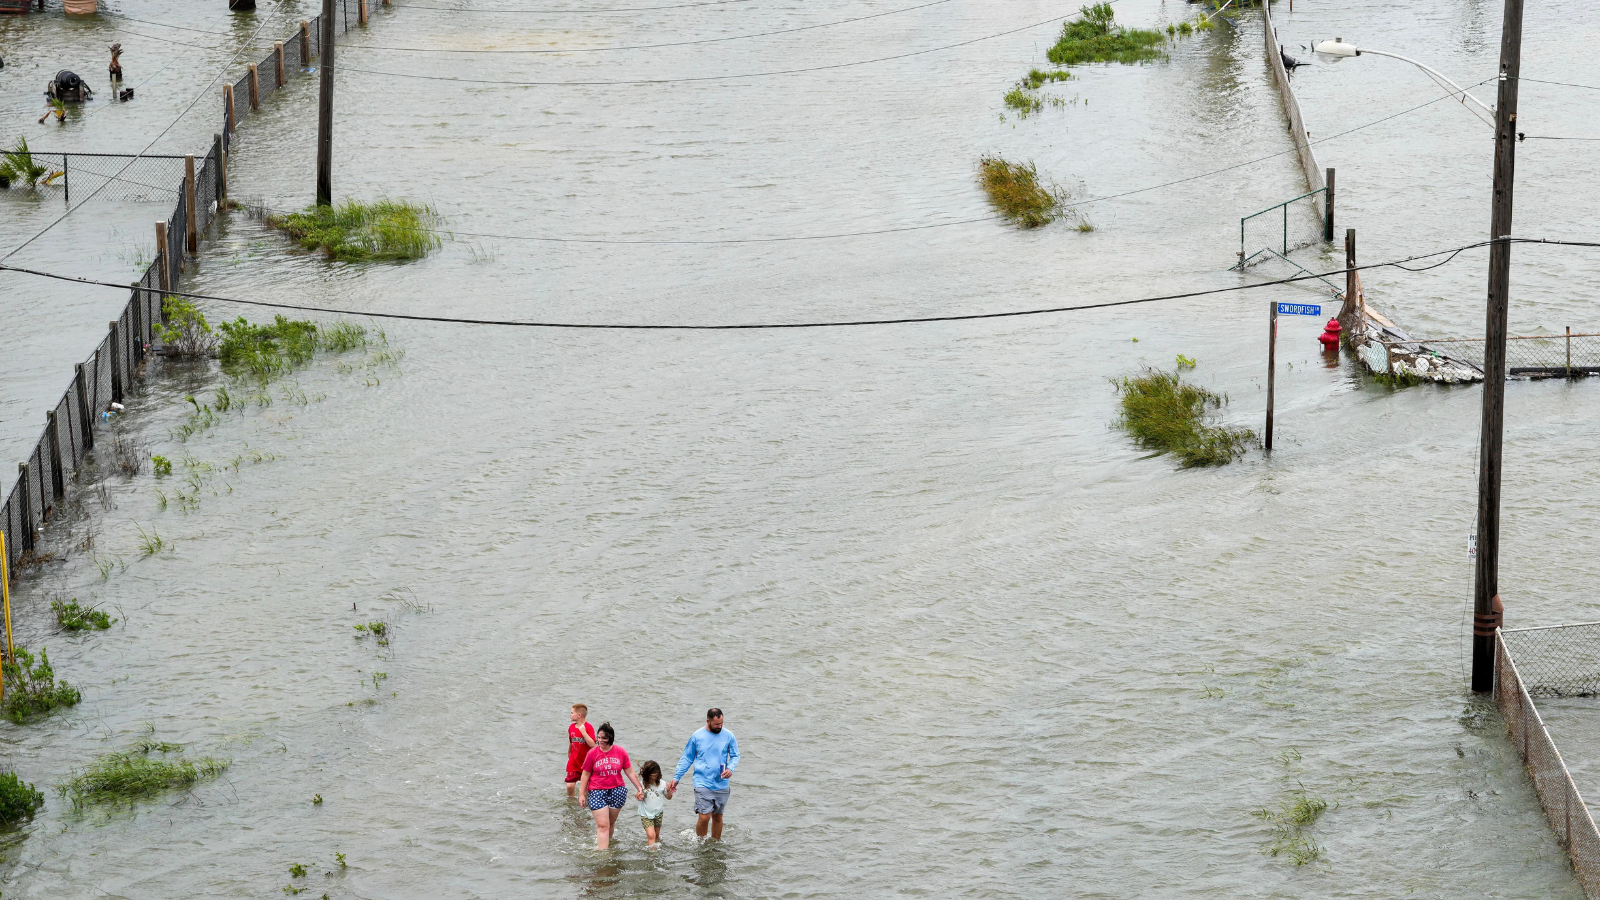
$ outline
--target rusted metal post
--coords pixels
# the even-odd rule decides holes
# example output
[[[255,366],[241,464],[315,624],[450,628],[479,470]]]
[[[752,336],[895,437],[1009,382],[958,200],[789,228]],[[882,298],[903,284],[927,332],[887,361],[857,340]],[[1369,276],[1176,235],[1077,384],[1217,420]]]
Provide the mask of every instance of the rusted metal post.
[[[111,379],[112,392],[111,401],[120,403],[123,399],[123,390],[120,323],[114,320],[109,323],[111,337],[110,341],[112,370]]]
[[[64,495],[64,481],[62,471],[62,461],[56,413],[53,409],[47,412],[47,444],[51,458],[51,477],[52,499],[59,501]]]
[[[194,254],[198,252],[197,231],[197,213],[195,163],[193,154],[187,154],[185,158],[184,199],[186,218],[186,229],[187,249],[190,254]]]
[[[1358,303],[1358,274],[1356,270],[1356,229],[1347,229],[1345,239],[1346,267],[1346,296],[1352,304]]]
[[[93,421],[89,409],[88,388],[84,364],[76,364],[75,373],[75,378],[78,394],[78,410],[80,421],[80,432],[85,452],[94,447],[93,429]]]

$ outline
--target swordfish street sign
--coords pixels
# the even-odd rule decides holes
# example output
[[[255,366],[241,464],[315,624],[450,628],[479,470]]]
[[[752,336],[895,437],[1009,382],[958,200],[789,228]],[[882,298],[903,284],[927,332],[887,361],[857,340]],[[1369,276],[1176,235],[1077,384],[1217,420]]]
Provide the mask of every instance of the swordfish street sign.
[[[1279,302],[1277,306],[1277,312],[1282,315],[1322,316],[1320,305],[1285,303]]]

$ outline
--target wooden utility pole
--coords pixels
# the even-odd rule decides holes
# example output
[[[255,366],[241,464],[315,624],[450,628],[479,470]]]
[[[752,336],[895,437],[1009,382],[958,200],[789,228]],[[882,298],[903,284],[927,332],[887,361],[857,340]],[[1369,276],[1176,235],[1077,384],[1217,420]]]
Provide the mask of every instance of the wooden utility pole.
[[[1505,0],[1497,105],[1490,257],[1487,299],[1484,382],[1479,471],[1478,540],[1474,584],[1474,631],[1471,688],[1476,693],[1492,691],[1495,671],[1495,629],[1502,623],[1498,583],[1498,550],[1509,290],[1510,243],[1513,219],[1514,157],[1524,0]]]
[[[1272,448],[1274,415],[1275,383],[1275,359],[1278,306],[1276,300],[1270,300],[1269,343],[1266,416],[1264,432],[1264,449],[1269,452]]]
[[[331,206],[332,180],[331,174],[332,158],[333,119],[335,6],[333,0],[323,0],[323,10],[320,22],[320,91],[318,137],[318,160],[316,202],[317,206]]]

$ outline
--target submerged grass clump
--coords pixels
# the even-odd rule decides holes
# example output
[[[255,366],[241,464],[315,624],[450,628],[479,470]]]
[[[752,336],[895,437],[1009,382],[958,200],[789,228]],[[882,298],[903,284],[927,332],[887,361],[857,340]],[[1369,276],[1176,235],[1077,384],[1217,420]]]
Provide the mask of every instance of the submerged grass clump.
[[[1178,372],[1147,370],[1142,374],[1112,380],[1121,395],[1121,413],[1117,424],[1132,435],[1136,443],[1147,449],[1174,454],[1185,468],[1225,464],[1239,457],[1257,439],[1254,432],[1245,428],[1211,425],[1206,420],[1209,411],[1220,409],[1226,398],[1199,386],[1183,382]]]
[[[182,746],[147,740],[129,750],[110,753],[102,756],[58,787],[59,793],[70,799],[75,809],[80,809],[86,804],[119,804],[153,796],[169,790],[189,788],[200,781],[218,776],[231,764],[230,760],[204,757],[194,760],[182,758]]]
[[[981,183],[991,202],[1004,216],[1023,228],[1039,227],[1064,216],[1068,212],[1066,191],[1058,186],[1042,182],[1033,163],[1012,163],[996,155],[984,155],[979,162]]]
[[[1004,95],[1003,100],[1006,106],[1020,113],[1024,118],[1043,109],[1045,101],[1019,85]]]
[[[1270,824],[1273,836],[1262,851],[1272,857],[1285,856],[1297,866],[1307,865],[1320,857],[1322,850],[1308,831],[1329,807],[1328,801],[1309,795],[1303,787],[1292,792],[1277,809],[1258,809],[1252,815]]]
[[[368,336],[365,327],[345,321],[331,326],[321,326],[309,320],[291,320],[279,314],[271,324],[252,323],[241,317],[234,321],[219,323],[222,339],[217,354],[224,372],[232,376],[250,379],[263,386],[274,379],[309,361],[318,349],[339,353],[368,346]],[[227,404],[234,405],[230,397]]]
[[[11,826],[31,816],[44,802],[43,794],[35,789],[34,785],[23,781],[12,771],[0,772],[0,826]]]
[[[1082,7],[1080,19],[1066,22],[1058,42],[1047,51],[1047,58],[1053,63],[1063,66],[1100,62],[1134,64],[1166,58],[1165,36],[1154,30],[1132,29],[1116,25],[1111,4],[1103,2]]]
[[[82,700],[80,692],[65,682],[57,682],[46,651],[42,647],[37,664],[29,651],[21,647],[15,647],[15,661],[5,663],[0,667],[6,686],[3,709],[4,716],[14,724],[26,724],[47,717],[58,709],[74,706]]]
[[[59,627],[66,631],[73,632],[88,630],[108,630],[115,621],[105,612],[93,607],[84,607],[74,598],[68,601],[53,600],[51,606]]]
[[[437,217],[431,207],[412,204],[404,201],[382,200],[367,204],[350,199],[341,206],[316,206],[302,212],[264,218],[267,224],[285,232],[307,250],[322,250],[329,258],[348,262],[412,260],[420,258],[442,245],[437,230]]]

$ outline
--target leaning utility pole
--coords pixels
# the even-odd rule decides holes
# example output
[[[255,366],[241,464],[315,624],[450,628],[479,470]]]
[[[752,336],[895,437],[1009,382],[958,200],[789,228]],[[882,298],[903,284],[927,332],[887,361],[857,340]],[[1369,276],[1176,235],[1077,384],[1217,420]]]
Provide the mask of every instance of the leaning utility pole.
[[[1498,552],[1509,289],[1510,244],[1513,216],[1514,159],[1523,11],[1523,0],[1505,0],[1496,118],[1493,199],[1484,363],[1484,385],[1479,468],[1478,540],[1474,584],[1474,630],[1471,687],[1474,692],[1492,691],[1495,671],[1495,630],[1501,623],[1498,577]]]
[[[323,0],[323,9],[320,24],[320,92],[318,134],[318,159],[316,205],[321,206],[330,206],[332,201],[332,154],[333,120],[335,5],[333,0]]]

